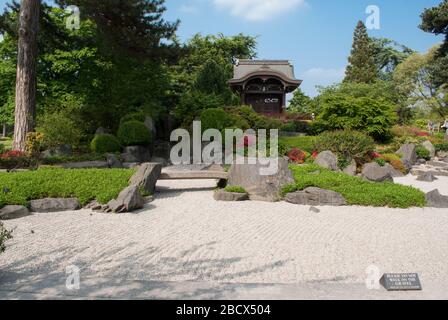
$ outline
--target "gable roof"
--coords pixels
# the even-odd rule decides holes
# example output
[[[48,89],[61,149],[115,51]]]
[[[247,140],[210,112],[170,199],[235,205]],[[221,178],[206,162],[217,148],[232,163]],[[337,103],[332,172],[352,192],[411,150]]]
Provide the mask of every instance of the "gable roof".
[[[299,85],[303,82],[295,78],[293,65],[287,60],[239,60],[234,67],[234,77],[228,82],[231,84],[235,84],[243,82],[253,77],[260,76],[275,76],[281,79],[285,82],[292,85]]]

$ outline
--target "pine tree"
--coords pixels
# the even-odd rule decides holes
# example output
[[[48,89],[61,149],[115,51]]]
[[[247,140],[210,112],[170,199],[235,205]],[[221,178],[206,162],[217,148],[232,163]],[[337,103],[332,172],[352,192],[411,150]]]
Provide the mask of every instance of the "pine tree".
[[[362,83],[374,83],[378,76],[378,71],[375,64],[374,54],[372,42],[367,33],[367,29],[362,21],[359,21],[354,32],[354,40],[352,50],[349,59],[349,64],[346,70],[346,76],[343,82]]]

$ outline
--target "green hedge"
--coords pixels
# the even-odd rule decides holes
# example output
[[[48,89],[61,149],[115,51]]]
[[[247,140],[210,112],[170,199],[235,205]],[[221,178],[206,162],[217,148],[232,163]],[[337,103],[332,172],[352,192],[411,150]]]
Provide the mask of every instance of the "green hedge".
[[[109,169],[105,170],[97,169],[84,169],[72,170],[64,169],[48,168],[34,171],[19,172],[13,173],[0,173],[0,208],[6,205],[28,205],[30,200],[40,199],[49,197],[58,198],[66,198],[73,197],[78,198],[83,205],[93,200],[97,200],[101,203],[106,203],[117,197],[121,190],[128,186],[128,182],[135,171],[134,169]],[[9,190],[6,193],[2,190]]]
[[[152,136],[147,127],[141,122],[133,120],[134,121],[129,121],[124,123],[120,125],[117,136],[123,146],[146,145],[150,144],[152,140]]]
[[[314,152],[316,149],[315,145],[316,139],[316,137],[312,136],[298,136],[294,137],[280,137],[278,142],[288,148],[288,152],[289,151],[294,148],[298,148],[299,149],[307,152],[310,153]]]
[[[115,136],[108,134],[100,134],[95,136],[91,143],[91,150],[95,153],[100,153],[98,154],[107,153],[113,153],[121,151],[121,145],[119,140]]]
[[[287,186],[283,189],[283,194],[302,190],[308,187],[316,187],[335,191],[343,195],[347,201],[349,205],[401,208],[422,207],[426,206],[425,194],[421,191],[409,186],[400,185],[390,182],[376,183],[366,181],[360,178],[347,175],[342,173],[338,173],[325,169],[313,164],[314,165],[291,165],[290,167],[293,172],[296,182],[295,184]]]

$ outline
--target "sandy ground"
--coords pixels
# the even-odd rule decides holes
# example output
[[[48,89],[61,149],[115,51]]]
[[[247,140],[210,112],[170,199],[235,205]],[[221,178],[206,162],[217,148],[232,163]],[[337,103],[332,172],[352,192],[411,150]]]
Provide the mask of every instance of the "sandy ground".
[[[256,202],[226,203],[213,201],[212,193],[216,181],[160,181],[157,199],[143,210],[133,214],[109,215],[84,211],[44,214],[37,214],[21,219],[5,222],[6,228],[14,229],[14,239],[8,243],[7,251],[0,256],[0,270],[9,275],[42,275],[65,278],[66,266],[75,265],[81,269],[81,278],[108,278],[147,281],[191,281],[213,283],[287,284],[332,282],[343,283],[364,283],[367,276],[366,269],[373,264],[382,272],[419,272],[423,282],[448,283],[448,209],[414,208],[406,210],[380,208],[344,207],[320,207],[321,213],[312,213],[307,206],[298,206],[286,203],[266,203]],[[412,181],[409,177],[399,181],[403,183]]]
[[[426,193],[432,191],[436,189],[443,195],[448,195],[448,177],[441,176],[437,176],[437,180],[430,182],[426,182],[416,181],[417,177],[412,175],[406,175],[408,176],[398,178],[394,178],[394,182],[405,185],[412,186],[421,190]]]

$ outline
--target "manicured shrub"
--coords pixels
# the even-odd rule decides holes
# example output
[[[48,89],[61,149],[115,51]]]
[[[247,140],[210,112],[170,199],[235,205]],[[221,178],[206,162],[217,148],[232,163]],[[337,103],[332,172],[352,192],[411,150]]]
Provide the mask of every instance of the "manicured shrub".
[[[230,115],[224,109],[218,108],[214,108],[208,109],[202,111],[200,118],[202,125],[202,130],[205,131],[209,129],[216,129],[220,131],[226,128],[233,127],[234,121]]]
[[[41,151],[43,151],[44,147],[44,136],[42,133],[36,132],[31,132],[27,134],[26,141],[26,150],[29,156],[34,157],[38,157]]]
[[[124,116],[125,117],[122,117],[120,121],[120,125],[121,125],[127,122],[134,121],[138,121],[144,123],[146,118],[146,116],[144,112],[135,112]]]
[[[77,146],[82,138],[82,133],[77,124],[68,116],[62,112],[58,112],[54,113],[49,113],[42,116],[38,118],[38,125],[35,131],[43,134],[43,145],[47,148],[54,148],[59,147],[63,145],[68,145]]]
[[[305,161],[307,157],[307,154],[303,151],[297,148],[293,148],[292,150],[288,152],[288,155],[287,155],[290,160],[291,161],[298,164],[303,164]]]
[[[404,164],[399,155],[395,154],[383,154],[379,157],[388,163],[395,169],[403,173],[407,173],[407,170]]]
[[[0,220],[0,254],[4,252],[6,248],[5,244],[7,240],[11,239],[12,237],[12,233],[4,228],[3,224]]]
[[[25,153],[18,151],[8,151],[0,155],[0,168],[10,170],[15,169],[26,168],[30,167],[33,163],[33,160]]]
[[[0,208],[6,205],[23,205],[28,206],[30,200],[48,198],[67,198],[74,197],[79,199],[83,206],[95,199],[101,203],[106,203],[116,198],[121,191],[128,186],[128,182],[135,171],[134,169],[110,169],[106,170],[98,169],[83,169],[71,170],[55,168],[48,168],[33,171],[29,171],[9,173],[0,173],[0,186],[9,189],[8,193],[0,192]]]
[[[283,195],[310,187],[316,187],[324,189],[331,190],[341,193],[350,205],[399,208],[422,207],[426,206],[425,193],[412,187],[396,184],[389,182],[377,183],[366,181],[358,177],[355,177],[321,168],[314,164],[312,165],[291,165],[290,167],[293,173],[296,183],[292,185],[286,186],[283,190]]]
[[[91,150],[95,153],[100,153],[98,154],[107,153],[113,153],[118,152],[121,150],[121,146],[120,142],[115,136],[108,134],[101,134],[95,136],[91,143]]]
[[[234,193],[239,193],[246,194],[247,192],[243,187],[237,186],[228,186],[223,189],[227,192]]]
[[[354,160],[358,163],[361,164],[366,161],[369,154],[374,148],[374,142],[372,138],[361,132],[349,130],[342,130],[340,131],[326,132],[318,136],[316,140],[316,147],[319,152],[328,150],[333,152],[338,155],[339,158],[343,158],[349,160]]]
[[[422,146],[417,146],[416,151],[418,157],[427,160],[431,160],[431,156],[429,151],[427,149]]]
[[[152,142],[152,136],[147,127],[141,122],[133,120],[133,121],[126,122],[120,125],[117,136],[119,140],[123,146],[146,145]]]
[[[238,115],[245,119],[249,125],[251,129],[255,130],[264,129],[268,130],[273,129],[281,129],[282,123],[280,120],[269,117],[267,117],[257,113],[252,107],[248,106],[242,106],[242,107],[230,109],[233,113]]]

